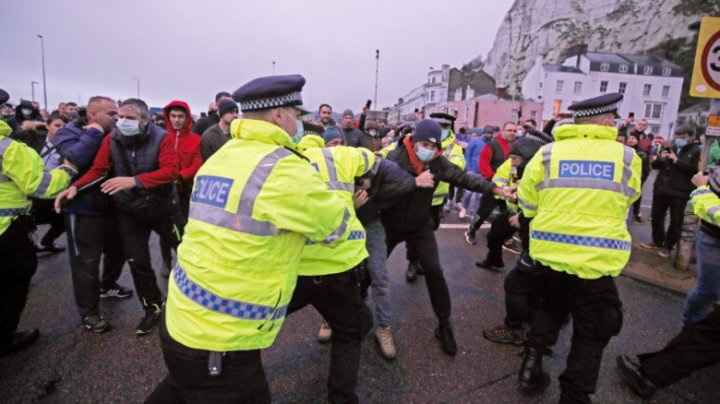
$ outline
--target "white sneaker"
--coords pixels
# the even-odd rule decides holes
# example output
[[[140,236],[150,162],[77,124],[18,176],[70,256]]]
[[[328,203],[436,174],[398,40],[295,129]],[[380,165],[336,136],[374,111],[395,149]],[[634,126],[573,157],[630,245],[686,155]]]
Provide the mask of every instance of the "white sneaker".
[[[318,336],[317,337],[319,342],[321,343],[325,343],[330,342],[332,335],[332,330],[328,323],[325,321],[323,321],[318,332]]]
[[[465,208],[461,208],[458,215],[459,218],[462,219],[466,218],[467,214],[467,213]]]
[[[375,334],[376,334],[376,338],[379,344],[382,355],[387,359],[391,360],[396,357],[396,350],[393,339],[391,328],[390,326],[385,327],[381,326],[377,326]]]

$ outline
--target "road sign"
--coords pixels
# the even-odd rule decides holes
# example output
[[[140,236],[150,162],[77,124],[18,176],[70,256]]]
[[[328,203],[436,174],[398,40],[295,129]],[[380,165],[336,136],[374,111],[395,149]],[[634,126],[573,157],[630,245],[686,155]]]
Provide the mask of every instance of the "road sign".
[[[690,90],[690,95],[694,97],[711,98],[720,98],[720,18],[716,17],[703,17],[701,22]]]
[[[708,117],[707,127],[705,132],[706,136],[720,137],[720,116],[713,115]]]

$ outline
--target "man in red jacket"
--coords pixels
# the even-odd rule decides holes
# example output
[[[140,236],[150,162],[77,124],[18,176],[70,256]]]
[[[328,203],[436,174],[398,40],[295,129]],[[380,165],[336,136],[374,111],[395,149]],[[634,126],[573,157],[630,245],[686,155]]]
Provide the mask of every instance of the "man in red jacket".
[[[111,196],[118,216],[118,230],[121,243],[132,274],[138,297],[145,311],[145,316],[135,329],[138,336],[150,333],[159,320],[163,301],[151,262],[149,239],[152,230],[167,238],[172,234],[180,235],[173,222],[171,201],[173,185],[179,174],[177,159],[172,138],[163,130],[150,122],[147,104],[140,99],[129,99],[124,101],[119,109],[116,127],[103,141],[91,168],[67,190],[59,194],[55,202],[57,212],[65,201],[74,199],[78,193],[78,189],[101,180],[100,191]],[[179,243],[179,237],[176,237],[174,247]]]
[[[191,132],[192,122],[190,108],[186,102],[174,100],[164,107],[163,112],[166,129],[174,145],[174,149],[177,155],[179,174],[175,182],[179,206],[182,217],[179,230],[183,229],[188,217],[190,196],[192,190],[194,177],[203,162],[201,155],[201,136]],[[168,277],[171,269],[172,256],[171,247],[176,242],[161,237],[161,252],[163,260],[161,271],[161,276]]]

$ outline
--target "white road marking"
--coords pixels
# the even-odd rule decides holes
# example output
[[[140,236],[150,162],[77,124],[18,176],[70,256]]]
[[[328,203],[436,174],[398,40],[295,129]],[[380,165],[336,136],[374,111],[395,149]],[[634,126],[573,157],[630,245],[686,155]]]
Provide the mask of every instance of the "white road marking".
[[[460,229],[467,230],[469,226],[468,224],[440,224],[439,228],[442,229]],[[490,224],[488,223],[485,223],[480,227],[481,229],[490,228]]]

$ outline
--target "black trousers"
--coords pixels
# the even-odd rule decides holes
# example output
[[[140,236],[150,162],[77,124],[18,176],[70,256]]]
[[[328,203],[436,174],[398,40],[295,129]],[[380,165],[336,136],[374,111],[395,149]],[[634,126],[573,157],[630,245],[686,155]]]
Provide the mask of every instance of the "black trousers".
[[[98,310],[100,288],[108,289],[114,286],[121,274],[125,259],[119,236],[117,218],[113,215],[95,216],[85,215],[65,214],[68,244],[68,248],[75,298],[81,317]],[[99,268],[101,258],[103,254],[103,274],[101,279]]]
[[[63,215],[59,214],[54,211],[54,200],[42,200],[38,199],[33,201],[33,220],[36,225],[43,224],[49,224],[50,227],[41,239],[40,243],[44,246],[48,246],[53,244],[57,238],[65,232],[65,223]]]
[[[449,322],[451,314],[451,301],[449,291],[440,263],[438,248],[434,233],[434,224],[432,219],[428,218],[425,224],[417,230],[410,233],[398,232],[386,227],[386,231],[388,247],[388,257],[398,244],[404,241],[409,253],[416,257],[417,261],[423,269],[428,292],[434,312],[442,324]]]
[[[651,211],[652,240],[655,244],[660,245],[669,249],[673,248],[679,239],[684,218],[684,211],[688,201],[688,198],[669,196],[662,194],[654,194]],[[669,209],[670,213],[670,223],[666,232],[665,227],[665,217]]]
[[[698,370],[720,362],[720,307],[716,307],[701,321],[685,328],[660,351],[638,355],[643,373],[659,388],[665,387],[674,383]]]
[[[618,334],[622,326],[622,306],[613,277],[604,277],[593,280],[587,280],[537,264],[542,298],[541,308],[535,312],[531,330],[528,336],[528,346],[536,349],[545,356],[552,353],[550,348],[556,343],[564,318],[568,313],[573,317],[573,330],[571,346],[564,371],[559,377],[561,388],[561,403],[590,403],[589,395],[596,390],[597,380],[604,349],[611,337]]]
[[[431,207],[430,212],[430,217],[432,221],[433,227],[433,231],[437,230],[441,223],[441,215],[446,199],[442,204]],[[408,262],[413,263],[417,263],[418,260],[411,249],[406,246],[406,258]]]
[[[298,276],[297,285],[288,308],[288,315],[311,304],[329,324],[332,329],[330,368],[328,378],[328,400],[333,403],[355,403],[359,401],[355,391],[357,384],[360,361],[362,340],[372,327],[373,322],[371,313],[360,296],[360,274],[357,267],[341,273],[322,276]]]
[[[539,307],[540,298],[539,294],[540,286],[540,272],[526,253],[521,258],[513,269],[505,279],[504,283],[506,316],[504,322],[507,327],[514,329],[519,329],[525,322],[532,323],[533,315],[534,311]]]
[[[189,348],[176,341],[168,334],[163,316],[160,327],[160,338],[164,361],[168,367],[169,373],[154,390],[145,402],[153,404],[178,403],[218,403],[222,404],[247,403],[271,403],[271,395],[262,364],[260,350],[225,352],[222,357],[222,373],[217,376],[210,376],[208,372],[209,351]]]
[[[477,213],[478,217],[476,221],[471,225],[471,231],[476,232],[488,218],[495,208],[499,208],[501,213],[507,211],[507,206],[505,201],[501,199],[496,199],[492,193],[484,193],[481,200]]]
[[[181,237],[184,233],[184,228],[188,221],[189,213],[190,194],[181,194],[176,197],[178,202],[176,207],[173,202],[172,212],[173,210],[174,220],[180,232]],[[176,242],[177,237],[172,234],[168,237],[167,235],[160,235],[160,241],[161,253],[164,263],[171,264],[172,260],[172,250],[177,248],[178,243]]]
[[[155,273],[152,267],[149,245],[149,237],[153,230],[161,237],[172,241],[171,248],[177,248],[180,241],[179,229],[173,220],[173,216],[170,211],[163,217],[152,223],[142,223],[126,212],[118,212],[118,229],[122,246],[129,265],[139,300],[144,307],[148,307],[153,304],[162,305],[162,295],[158,287]]]
[[[21,314],[26,304],[30,282],[37,269],[37,259],[33,243],[30,236],[32,229],[32,222],[29,216],[17,217],[0,236],[0,345],[10,344],[19,323]]]
[[[500,213],[493,221],[490,229],[487,235],[487,243],[488,251],[487,258],[489,262],[502,266],[503,262],[502,255],[502,248],[505,241],[512,237],[517,230],[509,224],[510,213],[507,210]]]

